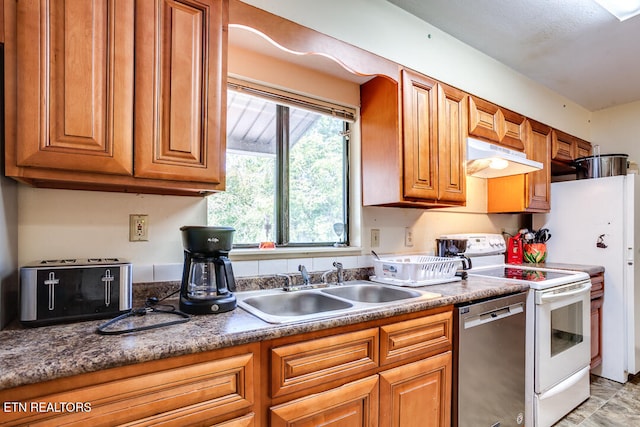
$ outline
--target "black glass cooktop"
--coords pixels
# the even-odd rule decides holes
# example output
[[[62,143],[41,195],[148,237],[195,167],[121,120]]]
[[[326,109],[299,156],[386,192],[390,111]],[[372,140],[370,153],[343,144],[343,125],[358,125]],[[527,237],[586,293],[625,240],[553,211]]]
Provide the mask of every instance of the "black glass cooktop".
[[[527,281],[538,282],[560,278],[569,276],[576,273],[570,272],[566,273],[562,272],[531,269],[515,267],[501,266],[500,267],[490,268],[474,271],[470,271],[469,274],[481,276],[486,276],[499,278],[514,279]]]

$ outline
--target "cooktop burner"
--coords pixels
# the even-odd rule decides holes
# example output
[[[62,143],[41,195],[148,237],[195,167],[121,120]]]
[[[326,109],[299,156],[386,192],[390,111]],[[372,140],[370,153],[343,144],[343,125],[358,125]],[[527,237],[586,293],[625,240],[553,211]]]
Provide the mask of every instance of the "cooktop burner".
[[[561,272],[553,270],[530,269],[524,266],[522,267],[501,266],[493,268],[486,268],[473,273],[478,275],[509,279],[514,279],[528,281],[537,282],[555,279],[565,278],[575,274],[574,272]]]

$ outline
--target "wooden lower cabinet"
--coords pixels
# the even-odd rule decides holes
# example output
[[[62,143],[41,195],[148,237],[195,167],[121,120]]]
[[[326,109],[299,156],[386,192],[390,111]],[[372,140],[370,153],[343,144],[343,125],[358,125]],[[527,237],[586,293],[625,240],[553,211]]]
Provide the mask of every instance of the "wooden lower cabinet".
[[[370,426],[407,427],[450,426],[451,412],[452,366],[452,311],[450,307],[374,322],[369,322],[344,330],[340,329],[323,336],[308,334],[286,339],[281,346],[278,342],[268,344],[264,358],[271,360],[269,393],[272,400],[267,406],[264,423],[272,427],[293,426]]]
[[[380,427],[422,427],[449,426],[451,414],[451,393],[452,353],[449,351],[439,355],[382,372],[380,376],[380,416],[379,423]]]
[[[295,401],[276,406],[270,409],[270,427],[312,427],[321,426],[344,427],[373,427],[378,426],[378,375],[362,379],[331,390],[295,400]]]
[[[84,410],[72,412],[30,411],[3,413],[1,425],[60,426],[112,426],[116,425],[139,426],[185,426],[218,425],[222,427],[235,427],[254,426],[254,406],[257,400],[259,356],[259,345],[253,344],[110,369],[0,391],[0,401],[25,402],[30,409],[30,402],[81,402]]]
[[[592,289],[591,287],[591,355],[590,368],[592,369],[598,366],[602,363],[602,311],[604,296],[604,272],[591,276]]]

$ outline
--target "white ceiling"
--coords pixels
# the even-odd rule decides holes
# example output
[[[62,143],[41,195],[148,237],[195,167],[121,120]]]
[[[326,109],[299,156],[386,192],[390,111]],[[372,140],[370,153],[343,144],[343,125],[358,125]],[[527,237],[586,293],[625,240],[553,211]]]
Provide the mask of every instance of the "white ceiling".
[[[621,23],[593,0],[387,0],[392,3],[549,88],[565,96],[589,110],[593,111],[640,100],[640,15]]]

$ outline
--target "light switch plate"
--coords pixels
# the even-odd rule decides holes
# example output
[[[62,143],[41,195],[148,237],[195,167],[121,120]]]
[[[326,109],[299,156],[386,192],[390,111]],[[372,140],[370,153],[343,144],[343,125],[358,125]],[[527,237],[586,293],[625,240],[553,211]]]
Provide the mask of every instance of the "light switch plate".
[[[131,214],[129,224],[129,241],[133,242],[140,241],[148,241],[148,214]]]

